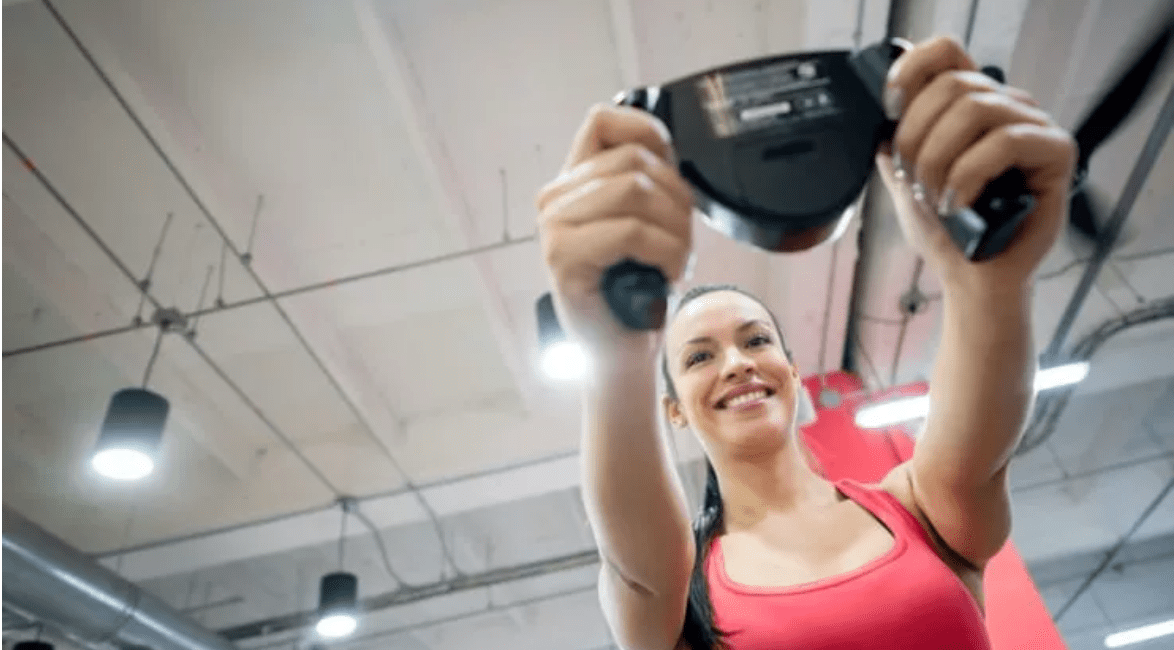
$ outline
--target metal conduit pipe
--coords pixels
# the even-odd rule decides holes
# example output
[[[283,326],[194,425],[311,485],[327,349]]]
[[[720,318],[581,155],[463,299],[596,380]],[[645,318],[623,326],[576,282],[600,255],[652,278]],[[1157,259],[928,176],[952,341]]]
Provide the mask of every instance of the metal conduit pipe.
[[[92,647],[141,647],[153,650],[235,650],[235,646],[223,637],[201,626],[157,598],[102,566],[6,506],[3,510],[3,602],[62,631],[81,644]]]
[[[1165,319],[1174,318],[1174,297],[1168,297],[1109,320],[1078,342],[1065,362],[1088,361],[1106,342],[1118,334],[1134,327]],[[1039,399],[1034,416],[1014,455],[1023,455],[1039,447],[1054,433],[1060,418],[1075,390],[1074,386],[1052,391]]]

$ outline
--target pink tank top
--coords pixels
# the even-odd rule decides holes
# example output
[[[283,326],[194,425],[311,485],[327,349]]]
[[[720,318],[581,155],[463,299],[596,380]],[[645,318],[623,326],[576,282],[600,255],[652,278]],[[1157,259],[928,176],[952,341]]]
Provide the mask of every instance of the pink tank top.
[[[804,584],[787,587],[757,587],[735,583],[726,572],[720,537],[715,539],[705,565],[716,625],[725,632],[728,650],[920,650],[990,650],[990,643],[979,606],[964,584],[937,555],[924,528],[895,497],[878,488],[847,479],[834,482],[841,492],[877,517],[894,535],[894,545],[887,553],[850,572]]]

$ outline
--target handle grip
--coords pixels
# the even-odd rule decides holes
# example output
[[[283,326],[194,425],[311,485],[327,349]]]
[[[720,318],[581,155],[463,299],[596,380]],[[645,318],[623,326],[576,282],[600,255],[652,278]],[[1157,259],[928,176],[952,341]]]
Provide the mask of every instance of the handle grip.
[[[662,271],[655,267],[629,259],[609,267],[602,276],[601,290],[605,300],[613,314],[624,326],[635,330],[654,330],[663,327],[667,311],[668,283]],[[619,94],[615,100],[616,104],[648,110],[648,91],[642,87]]]

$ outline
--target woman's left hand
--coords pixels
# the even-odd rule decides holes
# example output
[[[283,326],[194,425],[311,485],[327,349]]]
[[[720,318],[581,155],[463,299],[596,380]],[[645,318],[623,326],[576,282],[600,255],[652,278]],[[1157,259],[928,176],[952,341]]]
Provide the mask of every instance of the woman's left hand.
[[[1056,240],[1067,214],[1069,190],[1078,149],[1071,135],[1056,124],[1025,91],[1005,86],[983,74],[956,39],[940,37],[923,42],[904,53],[891,68],[885,92],[886,112],[899,122],[891,146],[896,155],[878,154],[876,162],[883,179],[894,199],[900,224],[908,240],[938,273],[946,290],[957,288],[964,293],[998,291],[1029,287],[1035,270]],[[1005,251],[990,259],[975,263],[965,257],[947,233],[939,215],[973,203],[988,183],[1014,166],[1026,174],[1028,191],[1035,196],[1036,206]]]

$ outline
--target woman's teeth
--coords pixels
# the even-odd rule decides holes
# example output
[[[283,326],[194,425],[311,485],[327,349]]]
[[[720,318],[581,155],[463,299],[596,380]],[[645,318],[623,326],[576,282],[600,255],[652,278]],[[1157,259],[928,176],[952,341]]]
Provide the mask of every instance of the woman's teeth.
[[[768,396],[766,390],[760,390],[749,393],[742,394],[731,399],[727,402],[727,407],[735,407],[752,401],[764,399]]]

